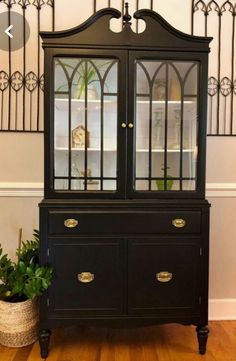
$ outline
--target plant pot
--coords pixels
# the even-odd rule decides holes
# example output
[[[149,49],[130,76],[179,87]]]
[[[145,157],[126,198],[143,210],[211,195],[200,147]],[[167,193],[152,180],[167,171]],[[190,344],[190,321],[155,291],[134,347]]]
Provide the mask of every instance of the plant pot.
[[[0,301],[0,344],[10,347],[21,347],[29,345],[33,343],[37,340],[38,323],[39,319],[38,312],[38,303],[36,299],[13,303],[4,301]]]
[[[156,183],[158,190],[165,190],[165,181],[163,180],[157,180]],[[167,179],[166,182],[166,190],[171,190],[173,185],[173,179]]]

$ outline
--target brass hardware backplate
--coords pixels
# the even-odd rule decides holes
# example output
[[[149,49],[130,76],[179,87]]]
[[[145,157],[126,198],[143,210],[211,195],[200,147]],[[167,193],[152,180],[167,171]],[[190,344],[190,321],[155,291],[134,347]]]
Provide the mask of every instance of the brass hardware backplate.
[[[183,219],[176,219],[172,220],[172,225],[176,227],[177,228],[181,228],[185,227],[186,223],[187,222]]]
[[[75,228],[78,224],[78,220],[74,219],[66,219],[64,222],[65,227],[70,228]]]
[[[93,274],[89,272],[83,272],[79,274],[78,273],[78,277],[77,275],[79,281],[83,283],[89,283],[93,281],[94,279],[94,274]]]
[[[172,273],[171,273],[167,271],[163,271],[161,272],[160,272],[156,274],[156,279],[160,282],[164,282],[162,283],[169,282],[172,278],[173,277]]]

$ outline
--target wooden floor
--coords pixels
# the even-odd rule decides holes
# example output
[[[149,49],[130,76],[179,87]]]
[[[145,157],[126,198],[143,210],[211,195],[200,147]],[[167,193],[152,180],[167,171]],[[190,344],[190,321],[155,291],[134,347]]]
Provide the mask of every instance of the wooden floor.
[[[173,325],[175,324],[157,326],[135,329],[118,329],[80,328],[72,327],[60,330],[55,330],[51,339],[51,350],[47,361],[201,361],[236,361],[236,321],[210,322],[210,333],[208,341],[208,349],[206,355],[202,356],[198,354],[195,328],[191,326]],[[40,361],[38,341],[33,345],[19,349],[12,349],[0,346],[0,361]]]

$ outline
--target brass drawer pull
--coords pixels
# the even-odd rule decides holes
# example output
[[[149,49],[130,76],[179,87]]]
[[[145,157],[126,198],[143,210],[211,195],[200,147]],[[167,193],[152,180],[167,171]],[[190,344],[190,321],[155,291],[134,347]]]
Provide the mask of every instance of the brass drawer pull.
[[[172,220],[172,225],[176,227],[177,228],[181,228],[185,227],[186,223],[187,222],[183,219],[176,219]]]
[[[66,219],[64,222],[65,227],[70,228],[74,228],[78,225],[78,221],[75,219]]]
[[[89,272],[83,272],[79,274],[78,275],[78,280],[83,283],[89,283],[93,281],[94,279],[94,274],[93,274]]]
[[[126,123],[122,123],[121,126],[122,128],[126,128],[127,127]]]
[[[133,123],[129,123],[128,126],[131,130],[134,126]]]
[[[163,282],[169,282],[172,278],[173,277],[172,273],[166,271],[163,271],[158,273],[157,272],[156,277],[157,281],[165,283]]]

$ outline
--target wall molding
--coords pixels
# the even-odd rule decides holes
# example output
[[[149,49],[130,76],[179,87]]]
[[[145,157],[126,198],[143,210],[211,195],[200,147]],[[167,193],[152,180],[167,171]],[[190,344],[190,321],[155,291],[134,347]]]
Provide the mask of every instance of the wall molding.
[[[43,198],[43,183],[33,182],[0,182],[0,197],[38,197]],[[216,198],[220,197],[225,198],[236,198],[236,183],[207,183],[206,188],[206,198]]]
[[[30,183],[22,182],[0,182],[0,197],[38,197],[42,198],[43,196],[43,183],[38,183],[34,182]]]
[[[216,198],[220,197],[227,198],[235,198],[236,196],[236,183],[207,183],[206,186],[206,197],[212,197]]]
[[[236,320],[236,299],[210,299],[209,302],[209,319],[210,321],[223,320]]]

